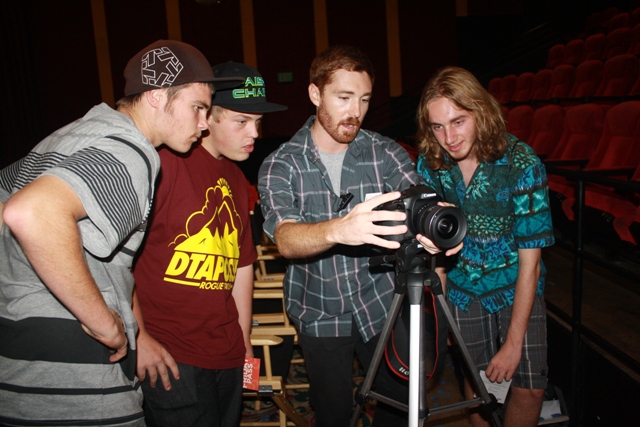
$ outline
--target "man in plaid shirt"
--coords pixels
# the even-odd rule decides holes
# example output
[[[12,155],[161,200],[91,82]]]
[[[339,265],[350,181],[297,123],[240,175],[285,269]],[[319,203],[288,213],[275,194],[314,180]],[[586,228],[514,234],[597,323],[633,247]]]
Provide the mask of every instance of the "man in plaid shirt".
[[[388,226],[375,225],[379,221],[405,221],[405,212],[371,211],[378,205],[399,198],[401,190],[423,182],[407,152],[391,139],[360,128],[370,102],[374,73],[370,60],[358,49],[347,46],[335,46],[320,54],[311,64],[309,95],[317,111],[292,139],[266,158],[260,169],[258,186],[265,221],[264,230],[277,245],[282,255],[291,260],[284,283],[288,313],[298,328],[310,383],[310,399],[315,411],[315,427],[347,425],[351,415],[353,399],[352,372],[354,351],[358,356],[364,368],[368,369],[391,304],[394,292],[394,272],[379,267],[369,268],[369,258],[400,247],[400,243],[380,237],[407,233],[406,225]],[[376,377],[377,391],[405,404],[408,400],[408,382],[392,375],[383,362]],[[384,404],[378,404],[373,425],[405,426],[407,414]],[[431,253],[439,252],[430,240],[418,234],[417,239]],[[447,252],[456,253],[460,247]]]

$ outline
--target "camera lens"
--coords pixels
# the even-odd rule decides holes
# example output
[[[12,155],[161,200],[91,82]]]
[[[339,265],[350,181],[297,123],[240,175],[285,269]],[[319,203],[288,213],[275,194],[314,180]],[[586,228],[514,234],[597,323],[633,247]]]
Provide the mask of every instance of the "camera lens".
[[[450,238],[453,232],[455,232],[457,222],[456,223],[455,218],[444,217],[437,224],[436,228],[439,235],[446,238]]]
[[[467,227],[466,219],[461,211],[454,207],[433,205],[418,214],[415,223],[418,232],[431,240],[439,249],[448,249],[457,246],[463,239],[466,233]]]

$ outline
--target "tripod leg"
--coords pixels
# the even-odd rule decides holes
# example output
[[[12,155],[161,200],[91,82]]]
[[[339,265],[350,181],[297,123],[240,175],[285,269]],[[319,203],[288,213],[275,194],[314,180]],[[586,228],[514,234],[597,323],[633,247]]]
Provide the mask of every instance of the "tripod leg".
[[[379,341],[377,345],[370,365],[363,382],[356,393],[355,397],[356,405],[351,421],[350,426],[355,427],[361,412],[363,406],[367,401],[369,397],[369,393],[382,359],[385,347],[389,339],[394,324],[400,310],[404,293],[395,293],[392,301],[388,316],[383,327]]]
[[[429,410],[426,403],[426,384],[424,354],[423,345],[424,335],[422,326],[424,313],[423,301],[422,298],[419,304],[411,304],[410,309],[410,355],[409,394],[408,427],[418,427],[422,425],[429,414]],[[417,365],[418,369],[414,369]]]
[[[448,323],[462,354],[464,360],[472,377],[473,382],[485,408],[492,416],[496,427],[501,427],[501,422],[496,412],[497,406],[497,402],[494,396],[489,394],[482,381],[463,339],[443,294],[437,294],[437,299],[444,314],[447,319]]]

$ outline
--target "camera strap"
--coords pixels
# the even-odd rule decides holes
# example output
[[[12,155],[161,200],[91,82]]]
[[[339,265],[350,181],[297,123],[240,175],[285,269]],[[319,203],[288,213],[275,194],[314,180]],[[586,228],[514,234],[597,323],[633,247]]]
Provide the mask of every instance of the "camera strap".
[[[336,205],[334,202],[334,212],[339,212],[345,208],[347,207],[350,202],[354,197],[352,193],[347,193],[340,196],[339,197],[339,203]]]

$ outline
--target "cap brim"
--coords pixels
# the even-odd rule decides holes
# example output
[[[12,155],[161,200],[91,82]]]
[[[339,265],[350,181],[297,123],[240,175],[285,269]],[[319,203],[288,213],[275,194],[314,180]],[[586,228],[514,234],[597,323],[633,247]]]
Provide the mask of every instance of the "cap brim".
[[[259,114],[264,113],[274,112],[287,110],[289,108],[283,105],[272,103],[267,102],[257,103],[245,103],[242,105],[238,105],[238,103],[231,104],[221,103],[216,103],[214,100],[213,104],[218,105],[224,108],[235,111],[240,112]]]

